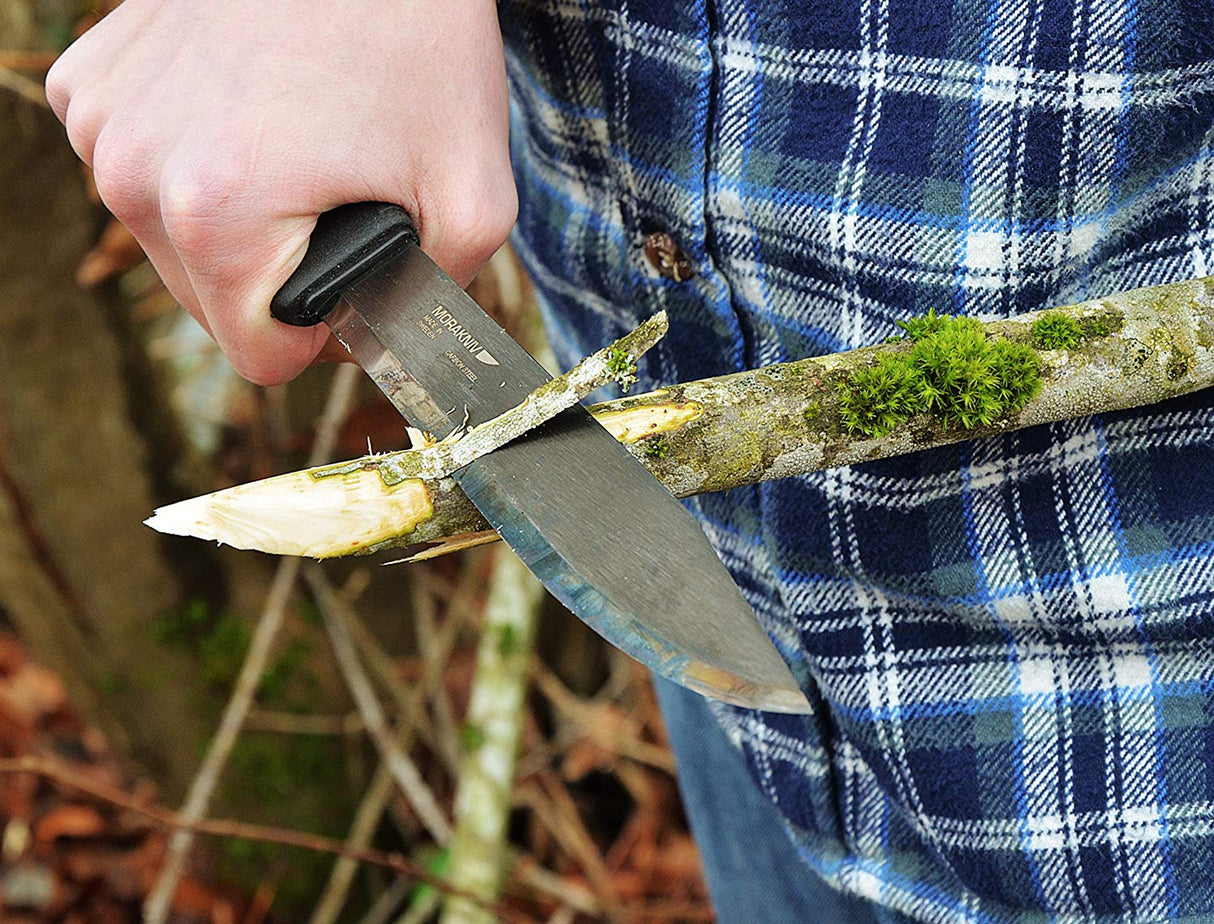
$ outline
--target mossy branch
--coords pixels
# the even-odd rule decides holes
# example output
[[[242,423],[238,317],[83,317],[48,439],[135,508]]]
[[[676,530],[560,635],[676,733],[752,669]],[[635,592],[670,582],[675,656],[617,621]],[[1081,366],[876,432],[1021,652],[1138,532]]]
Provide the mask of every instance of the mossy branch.
[[[908,339],[711,379],[685,383],[595,406],[591,412],[677,496],[711,492],[831,467],[878,459],[1067,418],[1150,404],[1214,384],[1214,276],[1136,291],[982,325],[981,336],[996,348],[995,366],[1006,367],[1010,356],[1040,380],[1007,403],[988,404],[983,422],[965,427],[975,417],[952,406],[929,408],[930,400],[899,401],[900,413],[867,430],[855,415],[856,388],[874,369],[896,365],[899,357],[931,363],[916,346],[937,326],[938,318],[907,325]],[[186,526],[179,531],[243,547],[317,557],[366,552],[392,546],[467,545],[467,534],[488,531],[487,524],[451,479],[418,477],[423,450],[377,456],[246,485],[168,507],[149,522],[153,525]],[[283,518],[263,516],[265,511],[310,507],[309,496],[320,490],[341,495],[326,542],[307,545],[275,525]],[[989,373],[971,369],[967,374],[977,382]]]

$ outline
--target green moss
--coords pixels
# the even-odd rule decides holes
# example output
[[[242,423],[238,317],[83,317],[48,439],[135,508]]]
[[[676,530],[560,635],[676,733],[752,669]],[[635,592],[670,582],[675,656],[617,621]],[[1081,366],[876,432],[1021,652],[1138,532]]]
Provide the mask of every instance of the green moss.
[[[637,366],[631,354],[624,348],[615,346],[608,351],[606,368],[623,392],[627,392],[636,381]]]
[[[874,365],[856,369],[840,387],[840,418],[848,429],[871,437],[884,436],[909,417],[925,408],[915,370],[903,354],[883,354]]]
[[[916,414],[928,412],[946,426],[967,430],[989,425],[1024,406],[1040,386],[1040,361],[1035,351],[1022,344],[988,338],[980,321],[932,314],[901,323],[915,343],[911,350],[882,353],[873,364],[854,370],[837,384],[840,400],[840,419],[850,432],[870,437],[884,436]]]
[[[317,683],[313,674],[305,668],[311,653],[311,645],[306,641],[297,639],[290,642],[282,653],[270,662],[262,676],[258,690],[258,695],[261,700],[269,704],[290,705],[292,688],[302,686],[309,700],[318,695]]]
[[[514,625],[504,624],[496,627],[496,646],[498,654],[503,658],[509,658],[518,652],[521,644],[518,630]]]
[[[465,723],[460,727],[459,734],[459,738],[461,749],[465,752],[472,752],[478,750],[484,745],[486,738],[485,732],[480,726],[470,723]]]
[[[1046,350],[1071,349],[1083,339],[1083,332],[1078,321],[1062,312],[1047,312],[1035,321],[1031,327],[1033,343],[1037,348]]]
[[[208,627],[212,621],[210,604],[204,599],[196,598],[188,601],[181,607],[161,613],[153,622],[151,627],[154,639],[161,644],[187,644],[195,642]]]
[[[425,869],[434,876],[446,878],[450,869],[450,849],[423,848],[417,849],[411,858],[416,862],[420,861]],[[436,895],[436,888],[424,883],[414,887],[408,896],[405,914],[399,920],[414,920],[412,913],[417,909],[430,904]],[[418,920],[422,915],[418,914]]]
[[[949,315],[936,315],[933,307],[927,315],[898,322],[898,326],[904,329],[911,340],[916,341],[936,333],[953,320]]]
[[[198,658],[202,680],[217,693],[227,696],[238,675],[251,642],[251,630],[245,617],[226,611],[215,612],[205,600],[192,600],[181,608],[161,615],[151,626],[154,636],[159,643],[185,650]],[[306,642],[298,639],[289,643],[265,668],[258,689],[259,700],[264,704],[280,708],[306,707],[315,697],[318,685],[314,674],[306,668],[312,647]],[[294,694],[303,692],[305,702],[297,702]]]
[[[812,422],[820,416],[821,409],[820,405],[817,401],[808,403],[803,412],[803,415],[806,422]]]
[[[1124,315],[1116,310],[1110,309],[1097,314],[1083,318],[1080,322],[1084,339],[1095,339],[1107,336],[1122,329],[1125,323]]]
[[[319,833],[331,837],[344,837],[355,806],[348,779],[349,769],[340,739],[310,735],[274,736],[245,733],[235,745],[223,778],[223,798],[227,804],[241,804],[245,819]],[[299,919],[316,904],[317,896],[333,864],[330,856],[276,845],[237,840],[222,841],[221,874],[252,889],[275,870],[282,881],[275,898],[275,910],[288,920]]]
[[[359,764],[351,761],[346,742],[331,736],[267,734],[245,731],[236,744],[223,776],[217,802],[222,811],[247,820],[338,837],[345,836],[360,790],[351,784]],[[204,600],[195,600],[156,619],[151,629],[159,642],[186,651],[197,660],[217,708],[229,695],[248,648],[251,635],[248,619],[212,606]],[[282,881],[275,898],[275,912],[287,920],[303,919],[314,906],[333,862],[323,854],[246,841],[224,840],[219,856],[222,876],[253,890],[269,876]],[[258,703],[278,711],[313,712],[321,710],[321,684],[310,664],[314,644],[305,637],[290,639],[270,661],[258,687]],[[208,742],[198,741],[200,754]]]
[[[642,451],[647,458],[662,459],[666,457],[669,451],[669,444],[665,437],[659,436],[647,437],[643,442]]]
[[[251,631],[244,621],[225,612],[219,618],[211,630],[199,640],[197,647],[200,658],[203,679],[208,685],[220,689],[230,687],[238,675],[251,639]]]

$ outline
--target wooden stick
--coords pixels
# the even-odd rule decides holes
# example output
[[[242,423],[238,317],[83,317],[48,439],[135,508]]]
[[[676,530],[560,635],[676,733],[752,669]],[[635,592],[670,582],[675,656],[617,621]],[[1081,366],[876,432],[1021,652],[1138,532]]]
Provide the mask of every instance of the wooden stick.
[[[0,66],[0,87],[15,93],[31,103],[42,108],[49,108],[44,89],[40,82],[34,80],[12,68]]]
[[[355,850],[366,848],[375,832],[392,794],[394,779],[386,763],[381,761],[356,811],[345,845],[348,849]],[[324,890],[311,916],[310,924],[333,924],[338,918],[345,903],[357,869],[355,862],[344,855],[336,861]]]
[[[159,531],[181,535],[206,536],[217,519],[220,524],[214,538],[229,545],[320,558],[349,554],[384,542],[432,515],[435,508],[425,483],[449,483],[448,491],[458,491],[447,475],[565,411],[589,392],[609,382],[634,380],[637,359],[666,333],[666,317],[663,311],[604,349],[588,357],[569,372],[546,383],[511,410],[457,438],[418,450],[369,456],[347,464],[321,467],[258,481],[250,492],[245,485],[160,508],[146,523]]]
[[[58,53],[53,51],[39,51],[0,49],[0,69],[41,73],[48,71],[58,57]]]
[[[452,828],[443,811],[413,762],[395,740],[374,690],[361,665],[351,636],[344,604],[335,594],[318,566],[312,564],[304,574],[315,596],[342,676],[380,756],[421,821],[438,844],[445,845],[451,838]],[[400,721],[408,721],[403,715]]]
[[[841,413],[840,386],[853,372],[873,366],[881,356],[907,352],[908,343],[889,343],[666,388],[592,407],[595,416],[677,496],[717,491],[826,468],[898,455],[1068,418],[1151,404],[1214,385],[1214,277],[1128,292],[1050,311],[1073,320],[1085,334],[1070,349],[1033,349],[1040,362],[1041,391],[1019,410],[984,426],[961,430],[921,412],[880,438],[849,431]],[[245,485],[167,508],[174,530],[243,547],[320,557],[450,541],[489,527],[450,479],[429,480],[404,474],[418,469],[418,452],[403,452],[359,460],[346,465]],[[321,543],[303,544],[264,514],[270,506],[287,518],[292,503],[302,512],[338,490],[345,506],[332,512],[333,528]],[[1033,326],[1047,311],[985,324],[988,338],[1033,346]],[[360,524],[373,517],[379,521],[375,533],[363,531]],[[326,482],[336,472],[341,485]],[[160,514],[149,523],[161,529]]]

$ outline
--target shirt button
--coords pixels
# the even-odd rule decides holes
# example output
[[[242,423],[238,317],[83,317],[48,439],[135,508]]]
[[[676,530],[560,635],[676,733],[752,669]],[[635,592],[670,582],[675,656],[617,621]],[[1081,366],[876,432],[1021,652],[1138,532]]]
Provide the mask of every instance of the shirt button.
[[[695,276],[695,269],[668,232],[657,231],[646,236],[643,246],[645,255],[649,263],[663,276],[677,282],[683,282]]]

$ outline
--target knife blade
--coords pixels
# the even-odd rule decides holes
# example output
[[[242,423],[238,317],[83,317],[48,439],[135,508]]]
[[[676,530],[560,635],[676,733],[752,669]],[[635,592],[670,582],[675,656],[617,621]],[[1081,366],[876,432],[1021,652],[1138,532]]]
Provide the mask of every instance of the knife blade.
[[[659,674],[705,695],[742,706],[782,712],[808,712],[807,700],[690,512],[583,408],[577,405],[526,435],[470,463],[451,475],[489,522],[556,598],[606,639]],[[421,250],[414,226],[403,208],[382,203],[356,203],[322,214],[302,263],[272,301],[273,317],[290,324],[309,325],[324,320],[403,416],[441,439],[463,426],[475,426],[511,409],[551,376]]]

